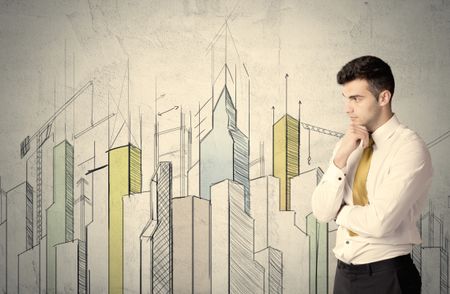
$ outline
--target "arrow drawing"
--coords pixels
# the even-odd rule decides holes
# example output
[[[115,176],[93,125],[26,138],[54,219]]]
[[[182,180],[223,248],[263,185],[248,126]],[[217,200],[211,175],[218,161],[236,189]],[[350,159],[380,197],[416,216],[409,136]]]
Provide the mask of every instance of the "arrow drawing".
[[[166,113],[170,111],[175,110],[179,108],[179,106],[175,106],[170,109],[163,112],[159,112],[158,115],[159,116],[161,116]]]

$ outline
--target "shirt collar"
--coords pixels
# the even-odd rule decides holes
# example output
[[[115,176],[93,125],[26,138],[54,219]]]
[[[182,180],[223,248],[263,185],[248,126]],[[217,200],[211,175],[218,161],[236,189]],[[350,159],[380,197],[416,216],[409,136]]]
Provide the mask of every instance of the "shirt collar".
[[[376,146],[380,147],[392,136],[394,132],[400,124],[399,120],[395,114],[393,114],[393,115],[389,120],[379,127],[372,133],[372,137]]]

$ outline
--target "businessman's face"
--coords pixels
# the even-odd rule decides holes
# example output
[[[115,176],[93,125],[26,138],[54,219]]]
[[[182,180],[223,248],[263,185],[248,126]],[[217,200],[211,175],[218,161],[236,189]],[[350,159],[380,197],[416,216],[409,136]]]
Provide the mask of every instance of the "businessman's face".
[[[369,90],[369,85],[366,80],[356,79],[343,85],[343,93],[345,104],[345,111],[354,124],[365,126],[369,131],[373,131],[375,126],[377,126],[381,115],[381,107],[378,102],[376,97]]]

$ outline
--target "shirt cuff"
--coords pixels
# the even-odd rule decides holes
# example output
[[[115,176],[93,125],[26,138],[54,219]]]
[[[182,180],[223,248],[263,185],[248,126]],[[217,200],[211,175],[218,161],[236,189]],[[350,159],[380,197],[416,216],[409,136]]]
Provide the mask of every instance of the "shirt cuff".
[[[328,181],[329,180],[343,181],[347,173],[347,167],[345,167],[342,169],[339,168],[332,162],[329,167],[325,174]]]
[[[340,211],[336,219],[336,224],[340,226],[342,226],[348,229],[348,216],[352,208],[351,206],[347,205],[345,205]]]

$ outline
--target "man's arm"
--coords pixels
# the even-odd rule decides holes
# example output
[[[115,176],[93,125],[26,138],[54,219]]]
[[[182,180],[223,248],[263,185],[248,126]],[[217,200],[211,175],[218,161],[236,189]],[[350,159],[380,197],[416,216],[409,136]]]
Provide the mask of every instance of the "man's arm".
[[[365,127],[351,124],[347,130],[345,136],[339,141],[334,150],[329,167],[323,176],[321,181],[314,191],[312,198],[312,208],[314,216],[321,222],[328,222],[335,219],[343,204],[343,199],[345,184],[347,183],[345,179],[347,171],[347,161],[349,157],[357,148],[362,140],[363,144],[363,147],[367,146],[369,135],[367,130]]]
[[[381,187],[377,188],[376,195],[371,195],[369,204],[365,206],[351,205],[344,206],[340,212],[336,220],[337,224],[351,230],[361,236],[366,237],[373,237],[377,238],[388,235],[393,232],[408,215],[412,207],[428,190],[431,184],[432,168],[430,156],[428,151],[422,142],[416,140],[409,143],[402,148],[394,158],[388,174]]]
[[[346,168],[342,169],[338,168],[333,162],[336,152],[339,147],[341,142],[339,142],[334,149],[328,169],[324,174],[319,184],[314,191],[312,197],[312,210],[315,217],[322,222],[328,222],[335,219],[342,205],[343,199],[343,195],[346,181],[345,180]]]

